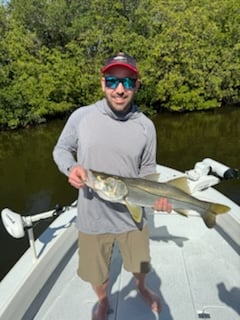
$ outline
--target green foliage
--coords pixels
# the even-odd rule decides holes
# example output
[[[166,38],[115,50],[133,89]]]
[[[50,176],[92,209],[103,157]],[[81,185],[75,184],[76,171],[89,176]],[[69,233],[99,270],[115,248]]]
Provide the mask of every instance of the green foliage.
[[[59,1],[35,0],[13,0],[4,5],[0,5],[0,128],[16,128],[43,122],[48,118],[73,110],[79,106],[89,104],[102,97],[100,85],[100,69],[105,59],[120,50],[127,52],[137,58],[141,74],[142,87],[137,96],[137,102],[144,112],[152,113],[160,108],[165,108],[172,111],[183,111],[204,110],[219,107],[227,103],[239,102],[240,98],[240,2],[236,0],[205,0],[201,2],[197,0],[120,0],[116,1],[84,0]]]

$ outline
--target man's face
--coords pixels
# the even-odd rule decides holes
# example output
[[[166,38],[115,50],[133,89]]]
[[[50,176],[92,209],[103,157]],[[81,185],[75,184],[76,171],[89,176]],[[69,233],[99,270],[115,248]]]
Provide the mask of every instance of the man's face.
[[[130,109],[133,98],[139,87],[140,83],[136,74],[130,70],[124,67],[116,66],[111,68],[106,72],[106,73],[102,79],[101,83],[102,85],[102,89],[105,93],[105,95],[109,105],[114,111],[119,112],[126,112]],[[107,86],[105,79],[105,77],[112,77],[121,79],[128,78],[132,79],[136,79],[136,83],[134,80],[135,85],[133,89],[129,89],[124,87],[124,80],[122,84],[120,81],[116,87],[117,88],[111,88]]]

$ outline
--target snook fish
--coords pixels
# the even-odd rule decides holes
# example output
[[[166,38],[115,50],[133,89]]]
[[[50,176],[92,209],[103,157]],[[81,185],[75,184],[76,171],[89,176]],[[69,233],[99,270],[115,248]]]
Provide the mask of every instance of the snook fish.
[[[152,180],[153,177],[139,178],[128,178],[99,172],[92,170],[88,170],[88,177],[86,184],[96,192],[100,198],[112,202],[117,202],[126,205],[134,221],[140,230],[141,229],[143,217],[142,207],[153,207],[156,200],[162,197],[166,197],[171,204],[174,210],[180,214],[187,216],[189,210],[195,210],[200,214],[208,228],[212,228],[216,222],[216,215],[228,212],[231,209],[226,205],[199,200],[191,195],[188,186],[186,177],[177,178],[164,183]]]

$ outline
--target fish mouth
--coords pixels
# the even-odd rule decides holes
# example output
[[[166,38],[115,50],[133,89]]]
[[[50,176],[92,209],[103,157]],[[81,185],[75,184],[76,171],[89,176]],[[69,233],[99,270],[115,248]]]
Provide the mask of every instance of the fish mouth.
[[[94,188],[95,184],[95,181],[96,179],[92,171],[91,170],[87,170],[87,180],[85,182],[86,185],[91,188]]]
[[[122,180],[117,178],[118,177],[108,175],[103,173],[95,172],[91,170],[88,170],[88,178],[86,182],[87,185],[98,193],[100,193],[103,198],[104,195],[104,199],[109,201],[120,202],[124,199],[128,192],[128,189],[126,185]]]

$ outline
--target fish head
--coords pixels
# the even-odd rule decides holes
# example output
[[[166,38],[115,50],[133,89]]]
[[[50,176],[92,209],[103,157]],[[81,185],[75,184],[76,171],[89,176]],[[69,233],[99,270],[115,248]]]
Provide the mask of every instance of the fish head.
[[[88,170],[88,178],[86,182],[86,184],[94,190],[102,199],[113,202],[119,202],[123,201],[128,193],[128,189],[125,183],[119,177],[104,173],[99,172],[92,170]]]

